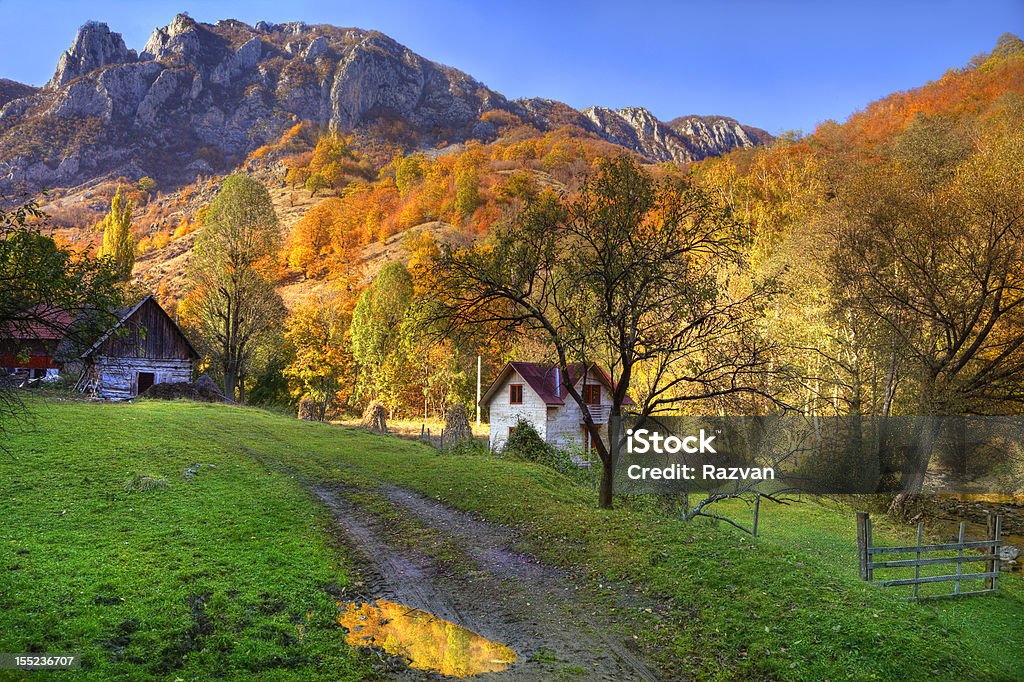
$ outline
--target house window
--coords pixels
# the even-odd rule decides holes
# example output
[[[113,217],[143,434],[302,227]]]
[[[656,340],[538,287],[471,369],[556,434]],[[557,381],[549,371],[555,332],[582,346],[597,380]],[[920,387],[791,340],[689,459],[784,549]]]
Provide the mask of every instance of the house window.
[[[583,386],[583,398],[586,405],[601,405],[601,386],[598,384],[588,384]]]
[[[523,403],[523,384],[511,384],[509,387],[509,404],[518,405]]]

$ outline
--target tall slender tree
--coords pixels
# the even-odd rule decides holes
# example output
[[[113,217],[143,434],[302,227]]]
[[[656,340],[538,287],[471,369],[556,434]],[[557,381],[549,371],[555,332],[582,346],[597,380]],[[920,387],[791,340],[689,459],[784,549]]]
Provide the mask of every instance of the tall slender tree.
[[[123,189],[119,187],[112,200],[110,211],[104,218],[102,222],[103,232],[102,242],[99,252],[100,257],[109,257],[121,270],[123,279],[130,279],[135,259],[135,240],[131,230],[132,222],[133,202],[125,197]]]
[[[361,294],[353,312],[351,327],[352,351],[359,370],[358,389],[363,398],[383,401],[392,410],[401,405],[401,395],[408,382],[410,367],[399,340],[401,330],[409,312],[414,293],[413,280],[407,268],[401,262],[385,265],[369,287]]]

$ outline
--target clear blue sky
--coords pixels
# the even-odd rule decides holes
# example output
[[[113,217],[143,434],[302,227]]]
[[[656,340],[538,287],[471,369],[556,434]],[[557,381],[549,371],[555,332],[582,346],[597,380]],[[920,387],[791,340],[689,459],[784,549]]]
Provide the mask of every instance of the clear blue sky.
[[[663,120],[691,113],[728,115],[776,133],[791,129],[812,130],[816,123],[830,118],[842,120],[874,99],[936,79],[949,67],[964,65],[973,55],[990,49],[1002,32],[1024,33],[1024,0],[890,0],[748,1],[713,0],[668,2],[618,1],[569,2],[528,0],[465,2],[454,0],[342,0],[206,1],[0,0],[3,38],[0,42],[0,76],[37,85],[49,79],[60,53],[70,44],[79,25],[90,19],[104,21],[123,35],[129,47],[140,49],[155,26],[165,26],[180,10],[203,22],[232,17],[246,22],[295,20],[381,30],[427,58],[459,68],[511,98],[535,96],[561,100],[579,109],[594,104],[612,107],[643,105]]]

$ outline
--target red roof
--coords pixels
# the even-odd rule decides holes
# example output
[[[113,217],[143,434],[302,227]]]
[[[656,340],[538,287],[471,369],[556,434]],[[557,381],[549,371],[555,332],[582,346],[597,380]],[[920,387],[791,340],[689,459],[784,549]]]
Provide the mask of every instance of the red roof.
[[[583,377],[585,363],[573,363],[567,366],[568,377],[562,377],[559,368],[556,364],[525,362],[511,362],[506,364],[481,398],[481,404],[487,403],[511,371],[517,372],[547,405],[564,405],[566,397],[569,396],[567,385],[574,385]],[[608,373],[601,367],[592,364],[588,380],[598,379],[609,391],[614,390],[614,385]],[[623,404],[632,406],[633,402],[627,394],[624,399]]]
[[[2,337],[7,339],[26,340],[59,340],[64,338],[72,321],[70,314],[65,311],[55,307],[43,305],[38,305],[25,314],[23,319],[17,319],[9,321],[2,330]]]

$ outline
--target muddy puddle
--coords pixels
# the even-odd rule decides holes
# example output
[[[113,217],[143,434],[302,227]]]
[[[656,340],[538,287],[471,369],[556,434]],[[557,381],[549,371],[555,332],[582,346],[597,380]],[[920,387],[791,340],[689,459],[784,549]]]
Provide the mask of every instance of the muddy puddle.
[[[517,654],[507,646],[491,641],[468,629],[419,609],[380,599],[372,603],[338,604],[340,612],[337,620],[348,632],[346,639],[350,645],[362,647],[373,646],[384,650],[388,654],[404,658],[411,667],[453,677],[467,677],[483,673],[505,671],[517,658]]]
[[[634,613],[652,614],[654,604],[631,592],[595,600],[578,576],[546,565],[517,549],[515,530],[496,525],[398,487],[386,487],[369,493],[322,485],[312,489],[330,512],[359,569],[363,590],[339,604],[339,622],[350,632],[349,644],[375,647],[411,661],[415,674],[406,679],[432,678],[436,675],[465,676],[486,673],[488,681],[543,682],[567,677],[606,682],[659,679],[639,656],[643,654],[632,634]],[[397,512],[392,518],[367,507],[368,498]],[[423,529],[409,536],[410,525]]]

